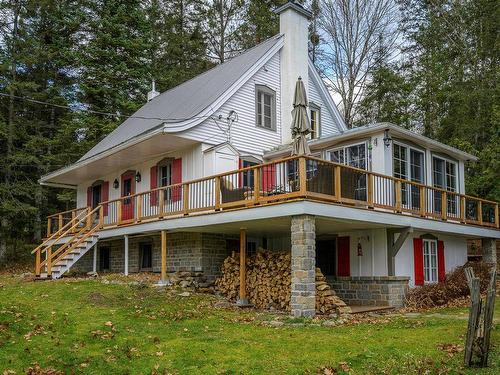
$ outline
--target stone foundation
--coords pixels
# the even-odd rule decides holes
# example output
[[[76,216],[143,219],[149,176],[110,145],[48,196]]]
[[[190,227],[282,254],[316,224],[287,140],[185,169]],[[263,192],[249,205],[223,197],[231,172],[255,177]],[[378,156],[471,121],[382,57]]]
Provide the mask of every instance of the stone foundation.
[[[403,307],[408,288],[409,277],[389,276],[376,276],[374,277],[329,277],[328,281],[338,296],[349,305],[374,306],[380,306]]]
[[[202,272],[206,278],[213,279],[219,275],[223,261],[230,253],[226,248],[226,237],[220,234],[177,232],[167,234],[167,272],[171,273],[181,271]],[[135,237],[129,236],[129,273],[140,272],[140,243],[150,243],[152,247],[152,272],[161,272],[161,240],[159,235]],[[124,238],[111,240],[102,240],[98,242],[97,261],[97,271],[102,273],[101,269],[99,249],[106,247],[110,249],[110,267],[109,272],[124,272],[125,261],[124,252]],[[82,272],[88,272],[92,271],[94,249],[90,249],[71,269]]]

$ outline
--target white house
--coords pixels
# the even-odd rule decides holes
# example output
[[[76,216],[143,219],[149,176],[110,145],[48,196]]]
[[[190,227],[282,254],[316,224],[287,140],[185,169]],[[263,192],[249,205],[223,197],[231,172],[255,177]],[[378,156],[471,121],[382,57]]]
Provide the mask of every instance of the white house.
[[[464,183],[465,161],[476,160],[474,156],[391,124],[372,124],[354,129],[347,129],[321,78],[308,57],[308,21],[311,14],[298,4],[290,2],[276,10],[280,17],[280,33],[224,63],[172,89],[153,98],[75,163],[42,177],[40,182],[44,185],[77,189],[77,209],[49,216],[47,240],[35,250],[37,275],[59,277],[73,266],[83,270],[134,272],[145,270],[161,271],[163,280],[167,271],[182,270],[201,272],[210,277],[217,276],[223,260],[233,250],[252,252],[259,246],[272,250],[286,250],[292,252],[292,312],[296,315],[314,315],[314,268],[320,267],[342,298],[353,304],[401,305],[406,287],[442,281],[446,272],[466,262],[466,238],[482,238],[488,261],[492,260],[494,240],[500,237],[497,203],[467,196]],[[290,157],[292,100],[295,84],[300,76],[307,89],[312,133],[310,143],[312,157]]]

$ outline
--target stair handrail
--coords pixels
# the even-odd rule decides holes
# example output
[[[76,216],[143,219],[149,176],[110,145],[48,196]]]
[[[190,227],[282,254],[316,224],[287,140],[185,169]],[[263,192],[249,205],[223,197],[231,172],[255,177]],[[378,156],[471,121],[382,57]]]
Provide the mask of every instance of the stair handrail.
[[[92,235],[93,235],[96,230],[99,226],[100,225],[95,225],[91,230],[85,233],[84,234],[78,241],[74,243],[63,253],[58,256],[57,257],[58,253],[57,252],[52,255],[51,260],[54,265],[61,259],[68,254],[79,245],[86,239]]]
[[[61,228],[57,231],[55,232],[32,251],[31,254],[35,253],[56,237],[58,238],[56,240],[64,236],[69,233],[69,231],[73,230],[77,224],[79,224],[81,215],[88,211],[88,207],[87,209],[83,210],[77,215],[73,218]],[[71,224],[76,221],[76,224],[74,224],[63,233],[64,234],[59,235],[61,231],[62,231]]]
[[[57,252],[52,253],[50,259],[53,259],[70,245],[73,241],[74,240],[78,238],[78,236],[85,232],[85,231],[89,229],[85,226],[84,226],[76,233],[75,233],[71,239],[55,251]],[[82,222],[84,222],[88,220],[88,218],[92,216],[96,211],[100,210],[102,206],[100,204],[91,211],[86,214],[85,217],[79,219],[78,222],[72,227],[76,227]],[[47,259],[45,259],[40,265],[41,267],[47,263]],[[99,227],[101,223],[96,224],[93,229]],[[66,233],[65,234],[60,236],[59,238],[63,237]],[[67,232],[72,229],[74,228],[70,228]]]

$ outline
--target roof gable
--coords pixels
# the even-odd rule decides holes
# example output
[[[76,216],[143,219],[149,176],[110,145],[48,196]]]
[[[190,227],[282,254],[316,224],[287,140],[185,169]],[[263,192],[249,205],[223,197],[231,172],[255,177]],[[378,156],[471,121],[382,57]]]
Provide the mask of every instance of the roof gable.
[[[273,55],[268,53],[279,45],[282,37],[278,35],[267,40],[224,63],[217,66],[163,93],[147,103],[115,129],[82,157],[79,161],[87,159],[109,150],[132,139],[153,131],[163,129],[177,131],[186,129],[175,129],[182,124],[193,126],[207,118],[215,109],[213,104],[222,98],[231,88],[241,81],[248,71],[263,63]]]

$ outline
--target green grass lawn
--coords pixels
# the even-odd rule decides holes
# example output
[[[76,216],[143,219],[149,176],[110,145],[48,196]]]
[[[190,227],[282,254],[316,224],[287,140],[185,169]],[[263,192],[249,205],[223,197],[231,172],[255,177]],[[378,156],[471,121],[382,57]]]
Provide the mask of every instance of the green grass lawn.
[[[463,352],[454,354],[440,349],[440,344],[458,344],[463,346],[467,310],[458,308],[427,313],[419,316],[394,315],[355,325],[325,326],[316,320],[309,321],[289,319],[285,316],[233,308],[216,308],[217,297],[199,294],[183,297],[176,291],[134,285],[104,284],[99,280],[34,282],[24,281],[19,277],[2,275],[0,281],[0,374],[24,373],[37,363],[43,368],[51,367],[66,373],[105,374],[154,374],[158,373],[201,374],[278,374],[329,373],[323,369],[330,366],[340,372],[358,373],[474,373],[495,374],[500,371],[500,359],[498,348],[494,347],[490,357],[490,368],[483,370],[466,370],[461,367]],[[286,324],[278,327],[269,326],[266,322],[278,318]],[[492,336],[493,345],[498,344],[500,337],[497,326]],[[497,303],[495,319],[500,319],[500,309]]]

